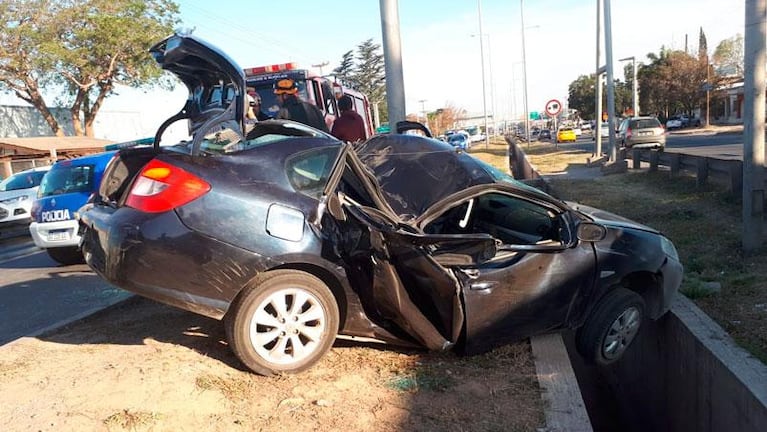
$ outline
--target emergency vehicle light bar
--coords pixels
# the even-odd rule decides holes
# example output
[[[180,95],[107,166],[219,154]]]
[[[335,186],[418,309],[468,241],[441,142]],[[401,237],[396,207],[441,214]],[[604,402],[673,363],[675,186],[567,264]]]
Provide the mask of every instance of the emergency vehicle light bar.
[[[293,62],[278,64],[243,69],[246,75],[253,75],[285,71],[294,70],[298,68],[297,63]]]

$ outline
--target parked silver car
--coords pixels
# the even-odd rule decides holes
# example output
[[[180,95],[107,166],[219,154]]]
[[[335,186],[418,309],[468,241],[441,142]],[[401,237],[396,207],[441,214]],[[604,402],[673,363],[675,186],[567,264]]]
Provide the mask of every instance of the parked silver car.
[[[656,117],[630,117],[623,120],[618,130],[617,137],[622,147],[629,148],[656,148],[662,151],[665,147],[666,139],[666,131]]]

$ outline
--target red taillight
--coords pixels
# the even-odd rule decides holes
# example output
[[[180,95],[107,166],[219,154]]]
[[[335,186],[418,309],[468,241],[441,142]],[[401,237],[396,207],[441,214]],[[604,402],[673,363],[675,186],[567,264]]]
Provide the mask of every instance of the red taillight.
[[[627,128],[626,135],[627,138],[630,138],[632,136],[632,132],[631,128]]]
[[[184,205],[200,197],[210,190],[210,185],[187,171],[154,158],[142,170],[135,182],[126,201],[126,205],[145,212],[156,213],[168,211]]]

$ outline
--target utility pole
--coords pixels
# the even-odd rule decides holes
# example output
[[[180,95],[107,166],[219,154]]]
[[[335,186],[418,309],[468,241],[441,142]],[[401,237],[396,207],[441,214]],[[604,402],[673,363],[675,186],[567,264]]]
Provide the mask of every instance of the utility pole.
[[[520,0],[520,10],[522,33],[522,44],[523,66],[524,94],[525,123],[527,147],[529,148],[531,139],[530,136],[530,120],[528,100],[528,87],[527,74],[526,51],[525,35],[524,12],[524,1]]]
[[[632,110],[634,116],[639,116],[638,99],[637,74],[635,55],[630,57],[619,59],[618,61],[632,61]]]
[[[480,52],[481,58],[482,87],[483,113],[484,119],[485,141],[485,149],[487,149],[489,145],[488,122],[486,93],[485,74],[484,49],[482,21],[481,0],[477,0],[478,11],[479,29]]]
[[[396,132],[397,123],[405,120],[406,116],[405,96],[402,63],[398,10],[398,0],[379,0],[381,18],[383,49],[385,64],[386,83],[389,124],[392,132]]]
[[[319,68],[320,72],[320,76],[324,76],[323,71],[323,67],[330,65],[328,61],[325,61],[318,64],[312,65],[312,67]]]
[[[765,90],[765,64],[767,57],[765,42],[765,34],[767,34],[767,24],[764,19],[767,12],[767,0],[745,0],[744,97],[744,109],[743,194],[742,216],[743,222],[742,240],[744,252],[751,253],[762,247],[764,242],[765,206]]]
[[[425,102],[428,100],[422,99],[418,101],[421,105],[421,111],[424,118],[424,125],[429,129],[428,118],[425,108]]]
[[[605,37],[606,51],[606,68],[607,90],[607,100],[610,158],[610,162],[617,162],[618,152],[617,153],[615,130],[615,101],[614,97],[615,93],[614,85],[613,62],[611,24],[611,15],[610,0],[604,0]]]
[[[601,13],[600,0],[596,0],[596,17],[596,58],[595,89],[595,130],[591,133],[595,133],[595,151],[594,158],[602,158],[602,148],[601,125],[603,121],[602,118],[602,81],[601,77],[602,71],[600,65],[601,35]]]

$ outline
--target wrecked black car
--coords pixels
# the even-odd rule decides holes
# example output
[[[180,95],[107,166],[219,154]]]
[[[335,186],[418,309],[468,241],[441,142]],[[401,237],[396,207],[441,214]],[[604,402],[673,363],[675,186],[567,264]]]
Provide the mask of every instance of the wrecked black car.
[[[245,80],[240,68],[220,51],[189,35],[173,35],[151,49],[156,61],[187,84],[190,96],[181,112],[160,127],[153,147],[123,149],[111,160],[94,201],[80,211],[84,255],[89,266],[111,283],[142,296],[223,321],[230,348],[250,370],[264,375],[301,372],[316,363],[339,337],[472,354],[540,333],[576,328],[579,351],[591,361],[606,365],[620,358],[646,318],[656,319],[666,312],[681,281],[682,268],[672,242],[655,230],[597,209],[568,205],[436,139],[398,134],[376,136],[355,147],[297,122],[271,120],[247,126],[243,120]],[[191,140],[160,147],[164,129],[177,120],[189,122]]]

